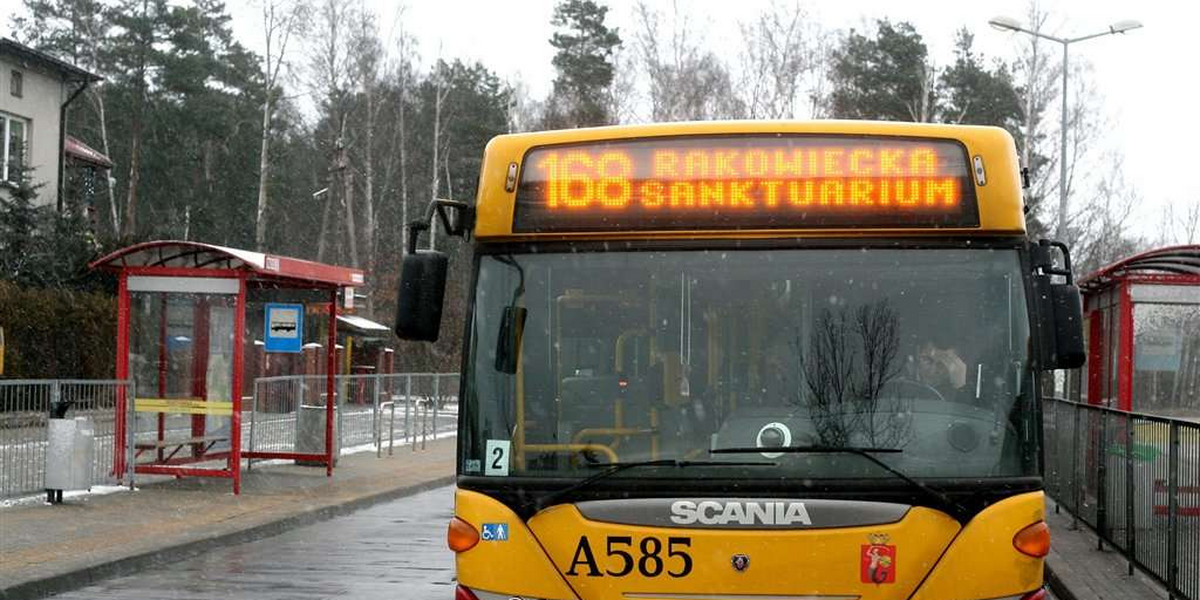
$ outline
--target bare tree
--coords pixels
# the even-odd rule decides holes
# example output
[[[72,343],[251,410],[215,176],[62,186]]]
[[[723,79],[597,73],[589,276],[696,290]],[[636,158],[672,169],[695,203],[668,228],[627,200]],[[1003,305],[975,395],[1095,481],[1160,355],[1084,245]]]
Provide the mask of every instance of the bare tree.
[[[399,6],[395,11],[386,37],[380,40],[378,50],[381,59],[377,69],[377,81],[373,83],[375,98],[370,101],[374,106],[371,138],[375,140],[382,136],[372,154],[373,171],[380,176],[373,186],[371,206],[374,229],[370,243],[368,262],[376,275],[376,283],[383,272],[374,270],[379,263],[379,249],[398,239],[402,253],[406,249],[408,236],[405,225],[409,219],[408,173],[410,124],[409,118],[416,59],[414,48],[415,40],[406,29],[405,10]],[[387,229],[383,225],[393,213],[399,218],[400,227]]]
[[[330,150],[330,184],[323,216],[321,234],[318,241],[318,261],[326,260],[327,247],[331,233],[336,241],[343,210],[353,211],[353,199],[346,197],[351,187],[346,185],[346,159],[342,154],[347,143],[347,123],[349,116],[349,97],[354,85],[350,43],[353,24],[353,6],[341,0],[321,0],[313,15],[313,29],[309,36],[310,46],[308,50],[310,83],[314,95],[319,101],[319,108],[327,124],[325,144]],[[346,232],[353,236],[353,226],[348,222]],[[355,244],[351,241],[350,254],[356,254]]]
[[[1089,213],[1076,205],[1080,199],[1111,195],[1111,181],[1105,182],[1093,175],[1111,170],[1099,145],[1109,122],[1102,109],[1103,99],[1093,80],[1091,66],[1084,57],[1071,60],[1069,100],[1067,115],[1067,165],[1061,164],[1061,119],[1047,119],[1047,109],[1061,101],[1063,91],[1061,84],[1063,64],[1045,42],[1034,36],[1023,35],[1016,38],[1021,47],[1014,71],[1023,94],[1024,121],[1020,137],[1022,162],[1032,176],[1028,193],[1032,208],[1040,213],[1047,207],[1058,207],[1061,194],[1058,185],[1058,175],[1061,169],[1066,169],[1066,195],[1069,208],[1066,244],[1075,244],[1077,236],[1088,235],[1088,227],[1096,226],[1094,217],[1089,223],[1075,222]],[[1026,20],[1033,31],[1056,33],[1050,26],[1054,17],[1034,0],[1028,6]],[[1040,222],[1036,212],[1031,222],[1031,235],[1043,235]]]
[[[691,28],[686,11],[680,11],[677,2],[672,2],[671,31],[667,37],[663,35],[660,26],[660,14],[652,9],[644,2],[639,2],[635,9],[640,30],[635,35],[635,42],[640,52],[642,65],[649,80],[652,120],[662,122],[669,121],[735,118],[745,115],[744,106],[735,94],[732,78],[726,66],[713,52],[704,50],[692,41],[700,37]],[[668,41],[664,47],[659,41],[664,39]]]
[[[1061,80],[1061,63],[1053,61],[1053,55],[1046,47],[1046,41],[1036,36],[1020,36],[1021,50],[1014,68],[1023,96],[1022,100],[1024,121],[1021,129],[1020,149],[1022,165],[1027,168],[1031,179],[1028,193],[1034,210],[1040,207],[1041,201],[1051,193],[1055,181],[1049,160],[1052,152],[1049,147],[1045,123],[1046,111],[1056,94],[1057,82]],[[1049,15],[1034,1],[1027,6],[1026,21],[1033,32],[1042,32],[1046,26]],[[1042,235],[1038,230],[1034,235]]]
[[[1200,196],[1188,202],[1178,203],[1168,203],[1161,215],[1159,227],[1160,236],[1156,244],[1160,246],[1183,244],[1191,245],[1200,241]]]
[[[639,97],[637,90],[637,77],[638,57],[636,52],[629,46],[622,45],[616,48],[613,55],[614,75],[612,83],[608,88],[608,110],[613,119],[614,123],[630,123],[640,121],[635,111]]]
[[[800,335],[796,336],[794,354],[801,358],[805,384],[810,398],[809,406],[818,437],[823,445],[838,446],[849,445],[857,427],[855,411],[850,407],[853,403],[851,381],[856,371],[855,351],[851,344],[851,323],[846,310],[835,311],[826,309],[817,320],[811,337],[806,359],[801,349]]]
[[[265,46],[262,62],[264,89],[261,137],[259,185],[257,203],[255,237],[256,248],[261,251],[265,248],[266,226],[265,215],[268,203],[268,185],[270,166],[271,125],[275,108],[275,94],[285,62],[285,58],[292,35],[301,33],[307,20],[308,6],[305,0],[261,0]]]
[[[887,394],[885,390],[900,373],[897,315],[885,300],[851,309],[847,307],[824,310],[817,320],[806,353],[801,351],[801,338],[797,334],[794,344],[795,355],[799,357],[808,395],[807,404],[821,444],[837,446],[865,444],[878,447],[898,447],[904,445],[911,433],[911,421],[902,417],[907,405],[901,397]]]
[[[1110,152],[1101,159],[1108,166],[1106,173],[1086,202],[1071,215],[1071,232],[1074,243],[1077,265],[1074,269],[1080,273],[1087,273],[1144,249],[1146,241],[1130,232],[1134,210],[1141,202],[1140,195],[1124,180],[1122,158],[1118,153]]]
[[[508,81],[509,88],[512,90],[507,117],[509,133],[524,132],[534,130],[542,120],[543,103],[536,100],[531,96],[528,84],[520,78],[514,78]],[[615,109],[611,114],[616,115]]]
[[[934,102],[937,82],[940,72],[936,65],[930,59],[925,62],[914,66],[917,71],[921,83],[920,92],[920,97],[905,102],[910,116],[913,122],[933,122],[935,109]]]
[[[805,101],[819,95],[818,89],[828,51],[828,36],[806,8],[797,1],[787,5],[780,0],[773,0],[770,6],[752,22],[739,25],[746,45],[743,52],[742,96],[749,118],[776,119],[793,118],[804,112],[812,113],[816,105],[802,106]]]
[[[1066,168],[1066,194],[1069,205],[1067,239],[1063,241],[1073,245],[1079,236],[1086,235],[1086,223],[1076,222],[1092,213],[1092,197],[1110,197],[1115,193],[1127,190],[1123,177],[1123,158],[1117,149],[1099,152],[1098,142],[1109,128],[1110,121],[1101,109],[1103,97],[1091,76],[1091,65],[1077,60],[1071,67],[1072,90],[1071,97],[1076,99],[1068,105],[1067,134],[1067,165],[1060,165],[1059,136],[1054,136],[1055,142],[1051,164],[1055,171]]]
[[[434,86],[434,112],[433,133],[431,145],[432,158],[431,163],[431,193],[430,200],[438,198],[440,186],[439,167],[439,152],[443,143],[441,136],[441,127],[443,120],[442,110],[444,102],[449,92],[449,88],[446,84],[444,70],[444,63],[439,59],[432,75]],[[430,249],[436,249],[438,221],[435,217],[431,223],[430,232]]]
[[[375,181],[376,177],[375,136],[383,104],[379,100],[379,82],[383,51],[383,46],[378,35],[375,14],[360,3],[360,8],[358,12],[356,34],[352,43],[353,63],[364,104],[364,113],[360,121],[363,135],[362,152],[363,176],[363,222],[362,227],[365,268],[368,273],[374,273],[376,263],[375,240],[377,226],[375,212]],[[354,234],[350,233],[350,238],[353,244]]]

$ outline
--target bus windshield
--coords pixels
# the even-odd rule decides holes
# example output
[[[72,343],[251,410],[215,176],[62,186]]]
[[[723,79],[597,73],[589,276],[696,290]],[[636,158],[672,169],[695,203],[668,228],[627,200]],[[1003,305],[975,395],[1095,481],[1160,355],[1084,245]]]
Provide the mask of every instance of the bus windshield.
[[[587,477],[606,464],[651,460],[761,460],[763,464],[711,471],[718,477],[831,479],[893,477],[889,472],[854,454],[770,452],[773,446],[887,448],[878,458],[909,476],[924,478],[1018,477],[1037,474],[1037,423],[1029,359],[1029,329],[1021,264],[1016,248],[904,248],[643,250],[622,246],[622,250],[488,254],[480,257],[466,368],[466,395],[461,423],[464,475]],[[629,469],[620,478],[693,478],[707,467],[693,469]],[[762,447],[762,454],[724,455],[712,449]]]

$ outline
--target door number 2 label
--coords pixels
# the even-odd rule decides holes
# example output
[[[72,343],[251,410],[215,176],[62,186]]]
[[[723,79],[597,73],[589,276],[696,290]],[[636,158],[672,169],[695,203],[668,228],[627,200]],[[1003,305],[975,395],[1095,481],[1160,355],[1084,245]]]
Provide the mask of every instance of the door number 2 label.
[[[486,447],[486,454],[483,461],[485,465],[484,474],[487,476],[508,476],[511,444],[511,440],[487,440]]]

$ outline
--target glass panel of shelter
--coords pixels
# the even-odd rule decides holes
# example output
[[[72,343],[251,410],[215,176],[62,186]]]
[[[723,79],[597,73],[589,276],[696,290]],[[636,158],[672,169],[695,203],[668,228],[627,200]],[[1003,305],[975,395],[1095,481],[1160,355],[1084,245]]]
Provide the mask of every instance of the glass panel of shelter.
[[[1082,399],[1088,403],[1116,408],[1118,404],[1118,376],[1120,329],[1120,287],[1112,287],[1102,292],[1089,297],[1085,318],[1087,322],[1085,329],[1089,358],[1083,369],[1086,386],[1082,391]]]
[[[1200,403],[1197,392],[1200,387],[1200,287],[1189,286],[1136,284],[1131,287],[1131,294],[1134,304],[1133,410],[1187,418],[1200,417]]]
[[[202,459],[205,455],[229,451],[231,419],[227,411],[193,413],[149,410],[156,401],[189,399],[223,403],[232,401],[233,353],[236,296],[225,294],[162,292],[130,292],[130,339],[129,358],[130,372],[135,384],[135,412],[131,422],[139,447],[137,463]],[[204,442],[171,445],[163,443],[198,439]]]

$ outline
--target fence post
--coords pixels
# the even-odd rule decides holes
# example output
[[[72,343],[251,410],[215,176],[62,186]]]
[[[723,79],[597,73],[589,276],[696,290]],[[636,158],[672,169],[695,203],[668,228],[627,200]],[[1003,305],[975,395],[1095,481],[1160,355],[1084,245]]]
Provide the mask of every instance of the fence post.
[[[1097,453],[1099,457],[1097,488],[1097,530],[1098,550],[1102,551],[1107,534],[1107,457],[1105,448],[1107,440],[1106,429],[1107,411],[1099,409],[1099,425]]]
[[[1125,448],[1125,509],[1126,551],[1128,575],[1132,576],[1134,572],[1134,562],[1136,554],[1136,539],[1134,509],[1134,460],[1133,456],[1134,418],[1126,413],[1125,420],[1125,438],[1124,442]]]
[[[373,390],[373,431],[377,458],[382,457],[382,432],[381,411],[380,394],[381,396],[380,374],[376,373],[368,379],[372,382]]]
[[[1179,569],[1178,550],[1179,525],[1178,520],[1178,488],[1180,453],[1180,427],[1178,421],[1172,420],[1169,425],[1168,468],[1168,552],[1167,579],[1169,596],[1170,600],[1175,600],[1179,591],[1178,573]]]
[[[255,431],[257,407],[259,402],[259,389],[262,382],[255,378],[253,384],[252,401],[251,405],[249,429],[249,437],[246,452],[253,452],[255,447]],[[247,471],[252,470],[253,458],[246,458],[246,467]]]
[[[1080,508],[1080,498],[1084,486],[1079,485],[1080,480],[1078,476],[1078,440],[1080,436],[1080,416],[1082,409],[1077,405],[1072,405],[1073,423],[1071,446],[1072,457],[1071,462],[1072,500],[1073,505],[1072,516],[1072,530],[1078,529],[1078,516]]]
[[[129,487],[131,491],[135,489],[135,469],[136,417],[134,391],[135,387],[130,379],[125,385],[127,386],[126,425],[125,432],[126,436],[127,474],[129,481]]]
[[[393,397],[390,404],[390,408],[391,414],[389,424],[389,442],[388,455],[393,457],[394,441],[394,434],[395,408],[395,401]]]
[[[431,423],[432,435],[436,441],[437,429],[437,419],[442,397],[440,391],[440,380],[442,376],[441,374],[435,375],[434,384],[434,398],[432,424]]]
[[[1062,495],[1062,469],[1060,448],[1062,433],[1060,427],[1060,405],[1056,399],[1048,398],[1042,406],[1042,435],[1040,441],[1042,447],[1044,488],[1046,492],[1053,494],[1056,499],[1061,499]],[[1054,511],[1056,515],[1060,513],[1061,500],[1054,502]],[[1047,432],[1047,419],[1052,426],[1053,434]]]
[[[405,404],[405,430],[406,442],[411,435],[412,450],[415,452],[416,448],[416,435],[415,431],[412,427],[410,418],[415,419],[413,412],[411,391],[412,387],[412,374],[407,374],[406,379]]]

